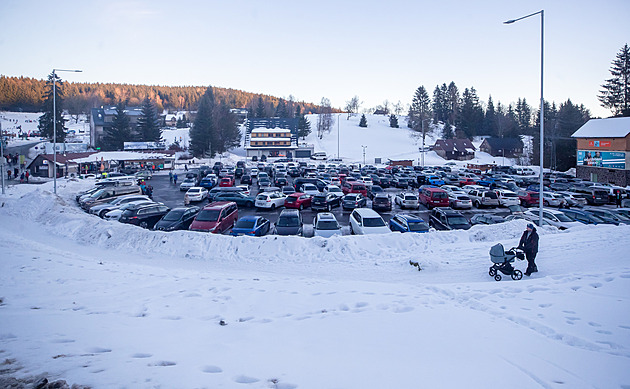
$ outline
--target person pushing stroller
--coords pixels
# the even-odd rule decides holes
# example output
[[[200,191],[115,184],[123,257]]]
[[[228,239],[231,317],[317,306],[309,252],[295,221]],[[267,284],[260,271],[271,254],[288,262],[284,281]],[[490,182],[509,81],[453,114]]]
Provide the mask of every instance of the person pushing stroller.
[[[529,223],[520,240],[518,247],[524,251],[528,264],[527,270],[524,274],[529,277],[533,273],[538,271],[537,267],[535,263],[535,259],[538,251],[539,237],[536,230],[535,226],[531,223]]]

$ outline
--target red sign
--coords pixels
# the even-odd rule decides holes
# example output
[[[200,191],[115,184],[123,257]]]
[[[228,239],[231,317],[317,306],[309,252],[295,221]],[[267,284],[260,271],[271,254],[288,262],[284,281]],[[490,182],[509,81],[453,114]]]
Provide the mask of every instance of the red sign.
[[[599,148],[602,147],[609,148],[612,146],[611,141],[605,141],[593,140],[589,140],[588,142],[588,146],[591,147]]]

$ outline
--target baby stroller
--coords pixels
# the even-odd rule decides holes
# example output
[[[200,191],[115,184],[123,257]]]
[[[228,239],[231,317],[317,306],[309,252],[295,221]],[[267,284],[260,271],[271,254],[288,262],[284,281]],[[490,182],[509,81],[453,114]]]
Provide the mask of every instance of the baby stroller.
[[[510,264],[517,258],[520,260],[524,260],[525,256],[523,251],[521,249],[514,247],[505,252],[502,244],[499,243],[491,247],[490,252],[490,257],[493,263],[493,264],[489,269],[489,275],[499,282],[502,278],[499,272],[512,277],[515,280],[520,280],[523,275],[521,271],[515,268]]]

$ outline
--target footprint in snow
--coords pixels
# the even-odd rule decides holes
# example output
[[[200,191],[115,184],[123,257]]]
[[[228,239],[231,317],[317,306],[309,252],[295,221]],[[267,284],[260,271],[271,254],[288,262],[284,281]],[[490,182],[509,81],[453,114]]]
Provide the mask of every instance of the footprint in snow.
[[[238,383],[247,384],[259,382],[260,380],[256,378],[243,375],[239,375],[239,376],[234,377],[234,381]]]
[[[152,357],[152,354],[146,353],[136,353],[130,356],[133,358],[148,358]]]
[[[107,353],[112,351],[111,349],[98,347],[93,347],[86,349],[87,352],[92,353]]]
[[[159,361],[154,363],[148,364],[148,366],[175,366],[176,364],[176,362],[168,361]]]
[[[220,367],[212,365],[207,365],[202,368],[202,372],[207,373],[219,373],[223,372],[223,371]]]
[[[602,286],[602,284],[600,283],[591,283],[590,286],[594,288],[598,288]]]

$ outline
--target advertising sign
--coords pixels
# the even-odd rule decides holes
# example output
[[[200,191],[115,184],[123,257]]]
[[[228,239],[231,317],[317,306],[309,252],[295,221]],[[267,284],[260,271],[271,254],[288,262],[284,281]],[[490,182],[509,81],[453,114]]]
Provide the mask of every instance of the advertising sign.
[[[618,169],[625,169],[626,165],[625,161],[626,157],[625,152],[598,151],[586,150],[578,150],[577,155],[577,166],[588,166]]]
[[[589,140],[588,142],[588,146],[591,147],[600,148],[609,148],[612,146],[611,141],[590,140]]]

